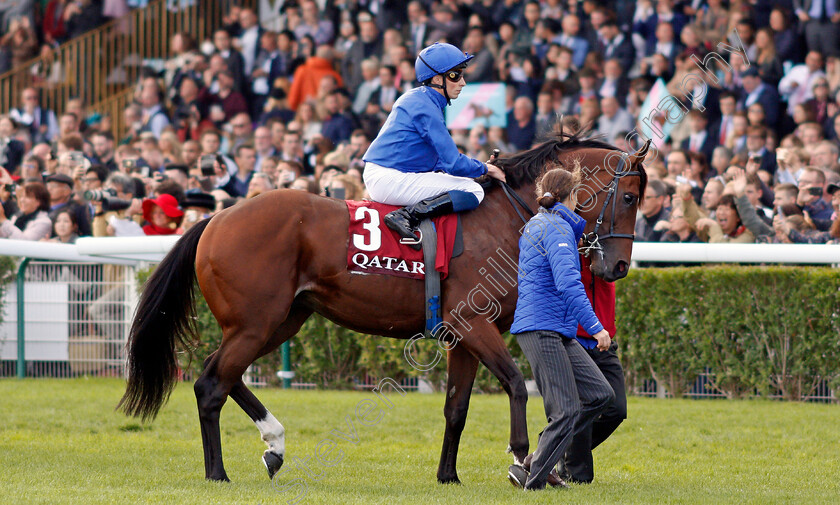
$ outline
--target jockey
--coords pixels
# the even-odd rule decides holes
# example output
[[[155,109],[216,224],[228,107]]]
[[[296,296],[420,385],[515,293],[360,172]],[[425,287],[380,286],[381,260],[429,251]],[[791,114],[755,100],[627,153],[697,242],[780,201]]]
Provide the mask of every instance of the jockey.
[[[416,240],[415,229],[423,219],[476,208],[484,196],[484,190],[473,179],[486,174],[504,182],[504,173],[496,166],[467,157],[459,152],[446,127],[443,108],[459,95],[465,83],[462,71],[474,56],[463,52],[451,44],[436,43],[422,50],[415,63],[416,77],[423,85],[405,93],[395,103],[380,132],[362,158],[366,163],[363,178],[372,199],[385,204],[407,206],[385,215],[384,222],[404,238]]]

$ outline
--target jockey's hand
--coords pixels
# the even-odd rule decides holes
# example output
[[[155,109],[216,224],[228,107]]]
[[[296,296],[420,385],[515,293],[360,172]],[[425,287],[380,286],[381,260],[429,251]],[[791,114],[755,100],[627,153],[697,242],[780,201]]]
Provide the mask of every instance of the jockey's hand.
[[[490,163],[486,163],[487,171],[487,175],[503,182],[507,182],[506,181],[505,173],[501,169],[494,165]]]
[[[611,344],[611,339],[608,332],[606,330],[602,330],[593,336],[598,343],[597,347],[601,352],[608,350]]]

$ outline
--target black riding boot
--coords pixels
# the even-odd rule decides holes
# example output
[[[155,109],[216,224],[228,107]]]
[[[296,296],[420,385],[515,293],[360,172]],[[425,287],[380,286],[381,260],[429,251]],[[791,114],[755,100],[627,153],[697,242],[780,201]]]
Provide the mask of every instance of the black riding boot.
[[[413,205],[404,207],[387,214],[384,219],[387,226],[398,233],[404,238],[414,240],[418,239],[414,231],[423,219],[430,218],[454,212],[453,203],[448,192],[435,197],[423,200]]]

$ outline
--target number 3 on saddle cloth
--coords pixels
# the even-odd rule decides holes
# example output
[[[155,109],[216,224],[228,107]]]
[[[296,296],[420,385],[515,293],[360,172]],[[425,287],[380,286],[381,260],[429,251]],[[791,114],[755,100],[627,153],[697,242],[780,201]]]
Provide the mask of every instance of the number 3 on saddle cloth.
[[[425,229],[434,236],[434,246],[428,238],[423,238],[423,252],[400,243],[400,235],[383,224],[382,217],[400,207],[365,201],[346,201],[350,218],[348,252],[348,271],[357,274],[380,274],[393,275],[424,280],[426,326],[424,334],[427,338],[434,338],[442,319],[442,308],[440,280],[448,275],[449,260],[463,252],[463,242],[459,229],[459,218],[456,213],[435,217],[430,225],[427,221],[421,222],[420,229]],[[433,275],[425,275],[425,269],[434,267]]]
[[[423,253],[399,242],[400,238],[399,234],[387,227],[382,220],[384,216],[400,207],[368,201],[346,201],[350,219],[347,261],[348,269],[351,273],[362,274],[381,274],[412,278],[421,280],[425,278]],[[435,259],[435,269],[444,279],[448,274],[449,260],[461,253],[456,246],[458,231],[458,214],[447,214],[432,219],[437,233],[437,245]]]

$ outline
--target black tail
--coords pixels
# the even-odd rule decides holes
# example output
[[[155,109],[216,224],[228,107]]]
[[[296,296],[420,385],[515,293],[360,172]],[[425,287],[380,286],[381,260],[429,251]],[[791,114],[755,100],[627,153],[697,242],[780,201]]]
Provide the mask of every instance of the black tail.
[[[161,407],[168,399],[177,379],[178,365],[176,355],[176,339],[186,346],[198,340],[195,318],[194,296],[196,252],[199,240],[210,220],[209,218],[194,225],[175,245],[146,282],[132,325],[127,346],[128,352],[128,378],[126,391],[117,407],[132,416],[140,416],[144,420],[155,417]]]

